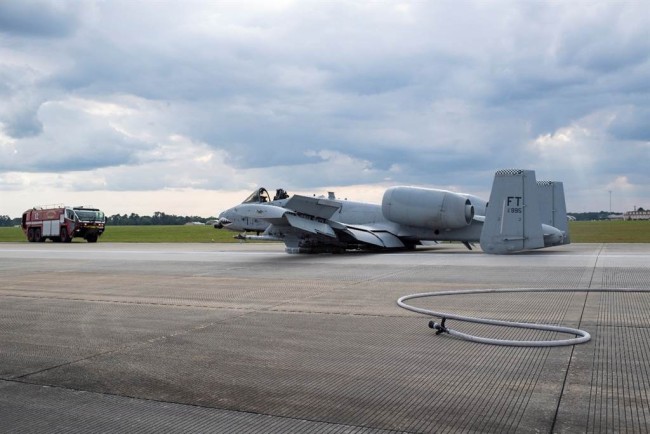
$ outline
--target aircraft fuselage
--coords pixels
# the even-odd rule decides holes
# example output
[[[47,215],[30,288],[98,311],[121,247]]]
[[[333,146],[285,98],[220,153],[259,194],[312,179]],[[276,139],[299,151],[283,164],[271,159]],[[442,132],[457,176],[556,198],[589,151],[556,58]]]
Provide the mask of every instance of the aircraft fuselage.
[[[350,249],[366,249],[370,250],[411,248],[425,241],[462,241],[469,249],[472,243],[480,243],[485,252],[501,254],[569,243],[562,182],[537,182],[533,170],[503,170],[496,173],[490,199],[494,204],[488,211],[488,202],[476,196],[436,189],[404,186],[390,187],[384,194],[381,204],[376,204],[336,199],[333,193],[328,197],[294,195],[290,197],[280,188],[272,200],[264,188],[257,189],[242,203],[221,213],[218,226],[239,232],[254,231],[258,236],[241,235],[242,238],[283,241],[289,252],[339,251]],[[485,226],[489,220],[489,231]]]

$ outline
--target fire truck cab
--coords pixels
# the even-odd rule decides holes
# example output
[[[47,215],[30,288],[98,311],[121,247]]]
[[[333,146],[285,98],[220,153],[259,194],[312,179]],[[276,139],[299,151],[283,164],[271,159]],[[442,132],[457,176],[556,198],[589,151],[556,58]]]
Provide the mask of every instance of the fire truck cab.
[[[83,238],[90,242],[96,242],[105,229],[105,214],[96,208],[84,207],[72,207],[60,205],[55,206],[37,207],[28,210],[23,213],[21,226],[29,242],[42,242],[48,239],[57,242],[71,242],[72,238],[77,237]]]

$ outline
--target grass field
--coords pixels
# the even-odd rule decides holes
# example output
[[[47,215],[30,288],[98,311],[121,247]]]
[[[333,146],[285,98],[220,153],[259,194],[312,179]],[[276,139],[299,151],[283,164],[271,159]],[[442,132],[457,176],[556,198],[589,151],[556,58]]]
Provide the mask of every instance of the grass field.
[[[650,243],[650,221],[588,221],[586,222],[570,222],[569,229],[571,241],[578,243]]]
[[[196,225],[188,226],[180,225],[182,226],[108,226],[104,234],[100,237],[98,242],[118,242],[133,243],[142,242],[153,243],[157,242],[166,243],[182,242],[187,243],[235,242],[238,242],[233,237],[236,233],[222,229],[218,230],[209,225],[205,226]],[[13,228],[0,228],[0,242],[27,242],[26,238],[21,229]],[[86,242],[83,238],[75,238],[72,242]]]
[[[233,237],[235,233],[222,229],[217,230],[210,226],[109,226],[104,234],[100,237],[99,242],[125,242],[129,243],[146,242],[160,242],[171,243],[175,242],[198,243],[225,242],[238,242]],[[570,222],[570,234],[572,242],[579,243],[650,243],[650,221],[594,221],[592,222]],[[0,242],[27,242],[22,230],[14,227],[8,228],[2,227],[0,231]],[[86,242],[82,239],[74,239],[73,242]]]

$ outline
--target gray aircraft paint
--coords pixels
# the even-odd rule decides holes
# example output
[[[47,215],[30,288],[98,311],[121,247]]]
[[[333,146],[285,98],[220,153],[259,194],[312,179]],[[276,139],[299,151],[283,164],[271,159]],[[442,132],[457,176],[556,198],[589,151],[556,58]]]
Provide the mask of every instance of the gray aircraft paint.
[[[566,217],[566,208],[563,183],[555,181],[538,181],[537,184],[539,188],[539,199],[541,218],[543,224],[555,227],[566,234],[566,238],[564,244],[569,244],[568,220]]]
[[[386,249],[409,248],[426,241],[460,241],[468,246],[479,241],[484,252],[499,254],[546,247],[568,243],[568,228],[562,182],[536,182],[534,170],[502,170],[495,174],[489,203],[475,196],[442,190],[400,186],[390,188],[383,194],[382,205],[335,199],[332,194],[329,198],[295,195],[287,199],[272,201],[265,199],[268,195],[257,195],[263,197],[258,203],[251,199],[255,192],[243,203],[223,212],[220,218],[226,228],[237,231],[251,230],[264,233],[258,236],[245,235],[241,238],[283,241],[290,253],[333,251],[352,249]]]
[[[496,172],[491,192],[483,229],[480,239],[481,248],[486,252],[499,254],[544,247],[544,243],[538,198],[538,188],[534,171],[528,170],[504,170]]]

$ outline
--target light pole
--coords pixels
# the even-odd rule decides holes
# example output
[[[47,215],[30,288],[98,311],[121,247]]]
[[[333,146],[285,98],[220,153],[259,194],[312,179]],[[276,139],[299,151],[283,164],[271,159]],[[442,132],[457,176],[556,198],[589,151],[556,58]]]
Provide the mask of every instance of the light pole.
[[[613,191],[609,190],[609,212],[611,215],[612,211],[612,192]]]

